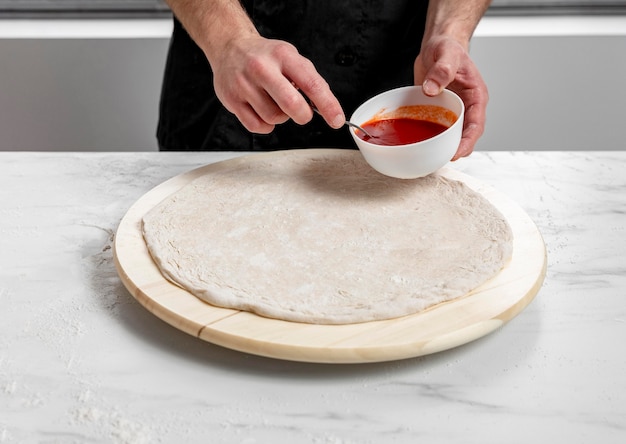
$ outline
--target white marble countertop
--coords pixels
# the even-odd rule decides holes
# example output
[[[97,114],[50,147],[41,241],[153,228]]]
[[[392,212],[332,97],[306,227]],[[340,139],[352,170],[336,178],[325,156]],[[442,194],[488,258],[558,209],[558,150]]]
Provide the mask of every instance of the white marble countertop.
[[[544,285],[530,306],[501,329],[472,343],[437,354],[402,361],[361,365],[327,365],[290,362],[253,356],[212,345],[174,329],[142,308],[122,286],[113,264],[111,242],[118,223],[131,204],[161,181],[197,166],[234,156],[227,153],[0,153],[0,443],[416,443],[490,443],[515,442],[622,443],[626,434],[626,152],[479,152],[453,166],[505,192],[528,212],[545,238],[549,267]]]

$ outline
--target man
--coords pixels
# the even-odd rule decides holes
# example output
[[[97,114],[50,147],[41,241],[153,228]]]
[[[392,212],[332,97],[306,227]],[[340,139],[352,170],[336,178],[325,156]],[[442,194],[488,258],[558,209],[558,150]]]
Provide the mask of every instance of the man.
[[[347,130],[339,131],[348,115],[363,101],[384,90],[413,83],[422,86],[427,94],[436,95],[446,86],[461,95],[466,107],[463,137],[454,159],[469,155],[483,132],[488,95],[486,86],[478,70],[468,55],[469,42],[476,26],[489,5],[490,0],[289,0],[168,0],[175,17],[174,31],[164,79],[158,137],[162,150],[239,150],[246,151],[314,147],[354,147]],[[314,115],[303,94],[315,104],[324,119]]]

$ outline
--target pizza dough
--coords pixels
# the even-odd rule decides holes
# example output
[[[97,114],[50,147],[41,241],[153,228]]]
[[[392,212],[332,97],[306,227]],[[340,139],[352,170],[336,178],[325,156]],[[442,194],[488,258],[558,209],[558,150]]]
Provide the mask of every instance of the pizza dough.
[[[358,151],[328,150],[295,150],[272,156],[249,156],[226,162],[227,166],[197,178],[167,198],[143,217],[143,235],[151,255],[165,277],[210,304],[253,312],[264,316],[298,322],[329,324],[354,323],[393,318],[416,313],[436,304],[463,296],[497,274],[510,258],[512,251],[512,232],[505,219],[487,200],[464,184],[436,174],[413,180],[401,180],[383,176],[367,165]]]

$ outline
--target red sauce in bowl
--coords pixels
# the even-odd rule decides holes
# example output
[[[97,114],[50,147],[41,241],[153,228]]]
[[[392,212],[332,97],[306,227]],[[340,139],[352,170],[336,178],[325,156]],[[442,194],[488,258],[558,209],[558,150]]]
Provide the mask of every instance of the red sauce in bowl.
[[[450,127],[457,119],[457,114],[443,107],[432,105],[410,105],[401,107],[391,112],[382,110],[370,120],[360,125],[363,129],[374,137],[370,138],[357,129],[356,133],[358,137],[370,143],[384,146],[405,145],[423,141],[442,133]]]
[[[370,138],[358,130],[357,135],[362,139],[374,144],[383,145],[404,145],[422,141],[435,136],[445,131],[448,127],[441,124],[429,121],[409,118],[390,118],[392,119],[376,120],[368,122],[361,127],[374,137]]]

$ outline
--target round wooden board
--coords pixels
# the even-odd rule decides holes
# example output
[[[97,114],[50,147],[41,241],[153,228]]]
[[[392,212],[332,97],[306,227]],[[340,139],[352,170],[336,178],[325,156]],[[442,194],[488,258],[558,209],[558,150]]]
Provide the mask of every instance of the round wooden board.
[[[252,162],[272,156],[281,156],[281,151],[249,155],[204,166],[167,180],[144,195],[130,208],[120,223],[115,237],[114,254],[117,270],[125,286],[142,305],[155,315],[178,329],[212,343],[232,349],[272,358],[316,363],[356,363],[389,361],[429,354],[462,345],[490,333],[520,313],[533,299],[544,280],[547,262],[545,244],[537,228],[525,211],[503,194],[469,176],[449,168],[440,169],[440,174],[463,182],[487,198],[508,220],[514,235],[512,260],[498,275],[462,298],[440,304],[420,313],[390,320],[340,325],[320,325],[290,322],[262,317],[251,313],[216,307],[202,301],[164,278],[153,261],[144,242],[141,229],[142,217],[159,202],[197,177],[227,168],[242,162]],[[298,150],[303,155],[312,155],[321,150]],[[343,150],[323,150],[323,155],[330,155]]]

